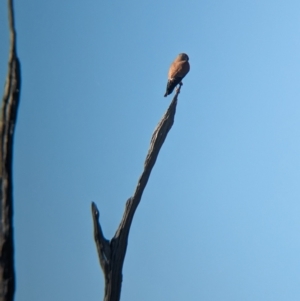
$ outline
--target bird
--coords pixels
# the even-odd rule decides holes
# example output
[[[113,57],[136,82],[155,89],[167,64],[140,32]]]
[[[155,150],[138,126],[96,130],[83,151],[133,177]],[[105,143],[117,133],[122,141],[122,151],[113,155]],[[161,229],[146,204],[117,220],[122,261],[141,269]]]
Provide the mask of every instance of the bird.
[[[166,90],[164,97],[166,97],[173,92],[174,88],[180,83],[181,83],[182,79],[186,76],[190,69],[189,59],[188,55],[184,53],[180,53],[175,59],[171,65],[168,74],[168,80]]]

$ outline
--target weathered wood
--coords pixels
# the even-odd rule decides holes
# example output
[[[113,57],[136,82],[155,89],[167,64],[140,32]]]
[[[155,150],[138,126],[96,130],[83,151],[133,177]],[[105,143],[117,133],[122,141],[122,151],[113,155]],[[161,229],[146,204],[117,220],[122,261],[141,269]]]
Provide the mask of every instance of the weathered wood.
[[[13,228],[13,206],[12,183],[12,167],[13,145],[13,140],[18,108],[20,91],[20,65],[16,51],[16,35],[14,21],[13,0],[8,0],[8,7],[10,38],[10,46],[8,66],[8,71],[0,115],[0,203],[0,212],[1,216],[0,233],[0,301],[12,301],[14,298],[15,284],[14,261]]]
[[[133,196],[127,200],[123,216],[118,228],[114,236],[110,241],[104,238],[99,219],[100,215],[95,203],[92,203],[92,213],[94,228],[94,237],[97,248],[100,264],[104,274],[105,282],[105,286],[104,301],[120,301],[122,278],[122,270],[126,252],[129,233],[134,214],[138,206],[156,160],[167,135],[173,124],[176,111],[177,101],[178,96],[182,84],[180,84],[170,105],[160,122],[158,124],[152,136],[148,153],[145,160],[143,173],[140,177]]]

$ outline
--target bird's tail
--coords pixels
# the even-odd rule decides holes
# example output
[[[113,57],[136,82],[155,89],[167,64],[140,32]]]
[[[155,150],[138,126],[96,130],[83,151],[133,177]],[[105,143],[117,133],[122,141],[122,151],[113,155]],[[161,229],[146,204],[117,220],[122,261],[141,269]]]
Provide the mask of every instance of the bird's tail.
[[[182,77],[178,78],[174,78],[169,80],[168,81],[165,94],[164,93],[164,97],[166,97],[173,92],[174,88],[181,82],[182,78]]]

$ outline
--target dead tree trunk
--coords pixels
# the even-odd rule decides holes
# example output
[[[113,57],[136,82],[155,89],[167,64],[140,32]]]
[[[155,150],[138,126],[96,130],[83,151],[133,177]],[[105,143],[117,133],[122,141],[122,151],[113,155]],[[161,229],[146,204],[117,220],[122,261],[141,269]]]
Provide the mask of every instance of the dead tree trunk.
[[[180,91],[181,83],[168,109],[154,131],[150,144],[150,146],[144,165],[144,170],[139,179],[134,195],[127,200],[125,210],[122,219],[114,236],[110,241],[105,238],[103,234],[99,220],[100,214],[95,203],[92,203],[92,213],[94,228],[94,237],[98,253],[100,264],[104,274],[105,282],[105,286],[104,301],[120,301],[122,278],[122,269],[125,257],[130,227],[136,209],[141,199],[144,190],[146,186],[152,169],[155,163],[161,147],[163,144],[167,135],[173,124],[177,103],[177,98]]]
[[[0,232],[0,301],[12,301],[14,298],[15,285],[14,262],[13,227],[13,207],[12,184],[12,167],[13,145],[13,140],[18,108],[20,91],[20,65],[16,51],[16,34],[14,22],[13,0],[8,0],[8,13],[10,37],[10,46],[8,66],[8,71],[2,104],[0,119],[0,199],[1,203],[0,208],[1,219]]]

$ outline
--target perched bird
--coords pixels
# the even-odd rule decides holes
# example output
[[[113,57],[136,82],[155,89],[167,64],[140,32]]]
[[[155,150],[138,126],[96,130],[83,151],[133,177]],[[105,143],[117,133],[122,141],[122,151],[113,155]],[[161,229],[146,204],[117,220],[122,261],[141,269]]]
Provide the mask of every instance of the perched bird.
[[[168,79],[166,91],[164,97],[166,97],[173,92],[174,88],[178,85],[187,74],[190,70],[189,59],[188,55],[184,53],[180,53],[173,62],[170,67],[168,75]]]

